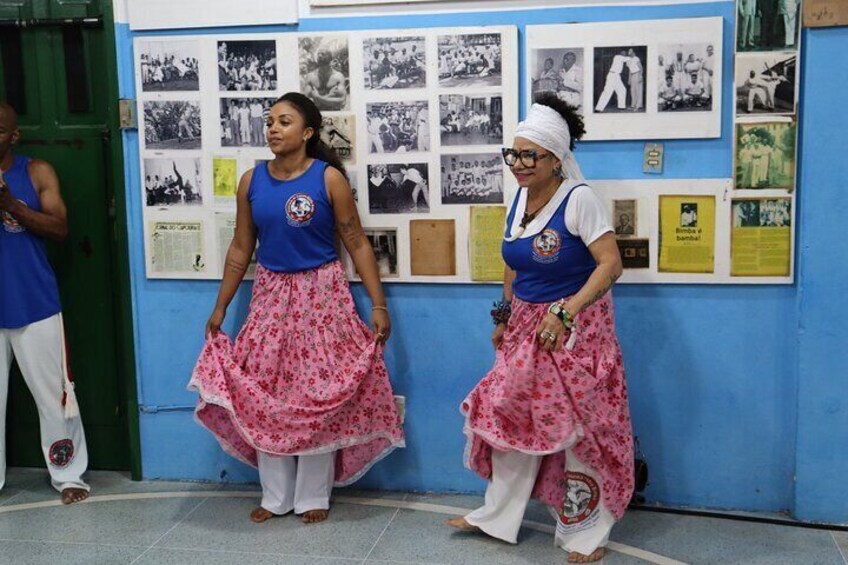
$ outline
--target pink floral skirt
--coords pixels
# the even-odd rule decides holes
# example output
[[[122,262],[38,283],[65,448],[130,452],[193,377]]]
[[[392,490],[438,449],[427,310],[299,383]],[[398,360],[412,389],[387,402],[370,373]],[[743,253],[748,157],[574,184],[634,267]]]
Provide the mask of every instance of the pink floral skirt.
[[[187,387],[200,393],[194,418],[213,434],[227,453],[256,468],[258,451],[278,455],[306,455],[337,451],[335,477],[337,487],[349,484],[360,478],[370,467],[397,447],[404,447],[404,435],[383,358],[383,348],[375,343],[373,335],[357,314],[341,264],[336,261],[312,270],[293,274],[277,273],[258,266],[249,313],[234,344],[222,331],[206,341]]]
[[[632,433],[622,359],[614,328],[614,316],[611,295],[607,294],[579,315],[576,346],[570,351],[563,347],[555,353],[541,350],[534,330],[547,312],[548,304],[535,304],[513,299],[513,311],[493,368],[462,402],[461,409],[466,418],[464,429],[467,439],[465,465],[487,480],[491,477],[491,450],[514,451],[545,456],[531,496],[551,506],[561,507],[566,489],[565,472],[565,450],[569,449],[585,465],[593,469],[601,477],[604,502],[616,519],[623,515],[632,494],[634,483]]]

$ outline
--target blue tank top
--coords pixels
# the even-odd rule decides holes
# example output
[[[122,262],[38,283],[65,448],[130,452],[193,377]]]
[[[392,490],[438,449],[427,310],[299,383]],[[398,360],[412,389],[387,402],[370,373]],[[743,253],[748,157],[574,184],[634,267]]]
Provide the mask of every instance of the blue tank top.
[[[41,238],[32,234],[19,224],[11,214],[0,212],[0,294],[0,328],[7,329],[19,328],[50,317],[61,311],[58,288],[54,273],[48,261],[44,242]],[[15,155],[12,166],[3,176],[12,195],[31,209],[41,212],[41,204],[28,172],[29,157]]]
[[[502,247],[502,255],[507,265],[517,273],[513,283],[513,292],[519,298],[525,301],[535,303],[552,302],[571,295],[578,291],[586,282],[597,265],[590,252],[580,237],[570,233],[565,224],[565,211],[572,194],[578,185],[570,190],[544,228],[535,235],[517,239],[511,242],[504,240]],[[506,235],[509,236],[520,199],[521,191],[516,196],[507,219]]]
[[[302,175],[292,180],[284,181],[273,178],[268,170],[268,163],[263,163],[254,169],[248,193],[258,237],[257,262],[267,269],[277,272],[298,272],[315,268],[334,260],[338,259],[335,243],[335,221],[324,180],[326,162],[315,159]]]

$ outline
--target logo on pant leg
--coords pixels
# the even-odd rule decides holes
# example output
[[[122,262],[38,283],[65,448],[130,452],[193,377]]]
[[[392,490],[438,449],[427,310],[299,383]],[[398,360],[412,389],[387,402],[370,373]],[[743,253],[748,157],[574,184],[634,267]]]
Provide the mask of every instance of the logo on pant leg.
[[[596,481],[590,476],[583,473],[568,471],[565,478],[566,490],[562,507],[559,513],[559,520],[565,526],[579,523],[589,518],[598,506],[600,499],[600,490]]]
[[[65,467],[71,462],[74,456],[74,446],[71,439],[65,439],[54,442],[49,449],[49,459],[51,464],[57,467]]]

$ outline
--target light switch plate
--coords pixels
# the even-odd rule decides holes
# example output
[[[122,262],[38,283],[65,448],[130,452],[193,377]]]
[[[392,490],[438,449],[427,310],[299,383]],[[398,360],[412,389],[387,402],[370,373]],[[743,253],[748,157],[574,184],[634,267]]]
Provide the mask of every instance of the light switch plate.
[[[646,143],[644,150],[643,172],[647,174],[661,174],[663,170],[664,150],[663,144],[659,143]]]

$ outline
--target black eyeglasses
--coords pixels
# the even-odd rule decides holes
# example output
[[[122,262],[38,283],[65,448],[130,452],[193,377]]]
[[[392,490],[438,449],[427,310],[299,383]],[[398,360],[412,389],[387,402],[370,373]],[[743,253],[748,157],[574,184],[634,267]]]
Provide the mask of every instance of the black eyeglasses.
[[[507,166],[512,167],[519,161],[527,168],[534,168],[538,160],[546,158],[552,154],[548,153],[539,154],[536,150],[524,150],[520,151],[510,148],[502,148],[501,152],[505,163]]]

